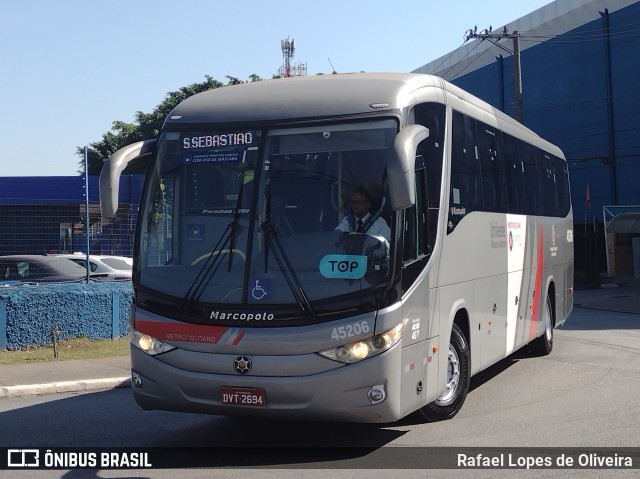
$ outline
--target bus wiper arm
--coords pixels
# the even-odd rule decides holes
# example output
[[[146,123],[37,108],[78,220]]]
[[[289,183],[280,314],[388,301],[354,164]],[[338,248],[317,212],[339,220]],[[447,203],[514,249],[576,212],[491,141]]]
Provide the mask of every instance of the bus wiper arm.
[[[318,318],[291,263],[280,241],[272,224],[267,220],[260,225],[265,237],[265,250],[268,251],[269,246],[273,250],[276,261],[296,301],[303,311],[315,319]]]
[[[190,306],[202,293],[206,285],[215,274],[221,264],[218,260],[231,240],[235,230],[238,224],[233,224],[238,220],[234,220],[228,224],[226,229],[220,237],[216,245],[208,256],[199,272],[183,299],[180,309],[180,314],[184,315]]]
[[[239,228],[239,221],[244,190],[244,172],[239,179],[241,181],[238,192],[233,219],[227,226],[202,268],[184,297],[181,307],[181,314],[185,313],[192,302],[199,298],[204,290],[204,287],[216,273],[220,265],[218,259],[223,251],[228,251],[229,260],[228,263],[228,272],[230,272],[232,267],[235,247]],[[242,164],[246,160],[243,157]],[[227,250],[227,243],[229,245]]]
[[[233,253],[235,247],[239,225],[239,220],[241,209],[243,195],[244,189],[244,177],[243,175],[239,189],[238,196],[236,202],[235,210],[233,220],[230,224],[230,242],[229,251],[228,272],[230,272],[232,266],[234,254]]]
[[[247,152],[256,148],[250,148],[246,151],[244,151],[243,157],[241,162],[240,175],[240,184],[238,190],[233,220],[231,224],[231,228],[230,249],[228,265],[228,272],[230,272],[232,267],[234,254],[232,252],[234,251],[239,227],[239,220],[241,212],[241,209],[245,186],[247,168],[246,163]]]

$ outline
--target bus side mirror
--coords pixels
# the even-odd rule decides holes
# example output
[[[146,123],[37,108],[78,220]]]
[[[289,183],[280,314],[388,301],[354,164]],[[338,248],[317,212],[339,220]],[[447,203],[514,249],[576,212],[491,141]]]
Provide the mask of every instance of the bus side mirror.
[[[394,153],[393,158],[387,166],[388,182],[391,209],[395,211],[411,207],[415,202],[415,167],[416,151],[419,143],[429,137],[429,131],[426,127],[414,124],[404,128],[399,132],[394,141]]]
[[[99,181],[100,204],[102,217],[106,219],[115,219],[118,207],[119,199],[119,186],[121,173],[131,161],[142,156],[149,154],[153,151],[156,141],[156,139],[137,142],[122,148],[113,153],[105,163],[102,168]]]

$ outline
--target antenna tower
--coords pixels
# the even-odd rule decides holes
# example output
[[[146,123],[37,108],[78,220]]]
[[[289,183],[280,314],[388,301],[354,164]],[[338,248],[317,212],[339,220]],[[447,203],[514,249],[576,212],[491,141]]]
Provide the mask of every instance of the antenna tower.
[[[307,72],[307,67],[306,63],[300,63],[297,65],[292,65],[292,61],[295,51],[295,40],[288,38],[281,40],[281,47],[283,54],[283,65],[278,70],[278,76],[283,77],[302,76],[306,76]]]

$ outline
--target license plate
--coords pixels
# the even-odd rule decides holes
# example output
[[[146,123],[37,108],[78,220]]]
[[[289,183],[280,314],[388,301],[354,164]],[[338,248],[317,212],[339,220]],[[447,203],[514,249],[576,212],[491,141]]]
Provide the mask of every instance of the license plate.
[[[261,388],[229,387],[221,387],[220,392],[220,398],[223,404],[228,404],[244,406],[266,406],[266,391]]]

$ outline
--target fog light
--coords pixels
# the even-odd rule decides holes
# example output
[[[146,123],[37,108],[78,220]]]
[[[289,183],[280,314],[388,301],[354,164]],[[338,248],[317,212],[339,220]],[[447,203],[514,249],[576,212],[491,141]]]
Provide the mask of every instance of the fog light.
[[[385,400],[386,396],[385,390],[383,385],[379,385],[371,388],[368,393],[368,397],[372,404],[377,404]]]
[[[136,388],[141,388],[142,386],[142,380],[139,374],[134,372],[132,372],[132,385]]]

